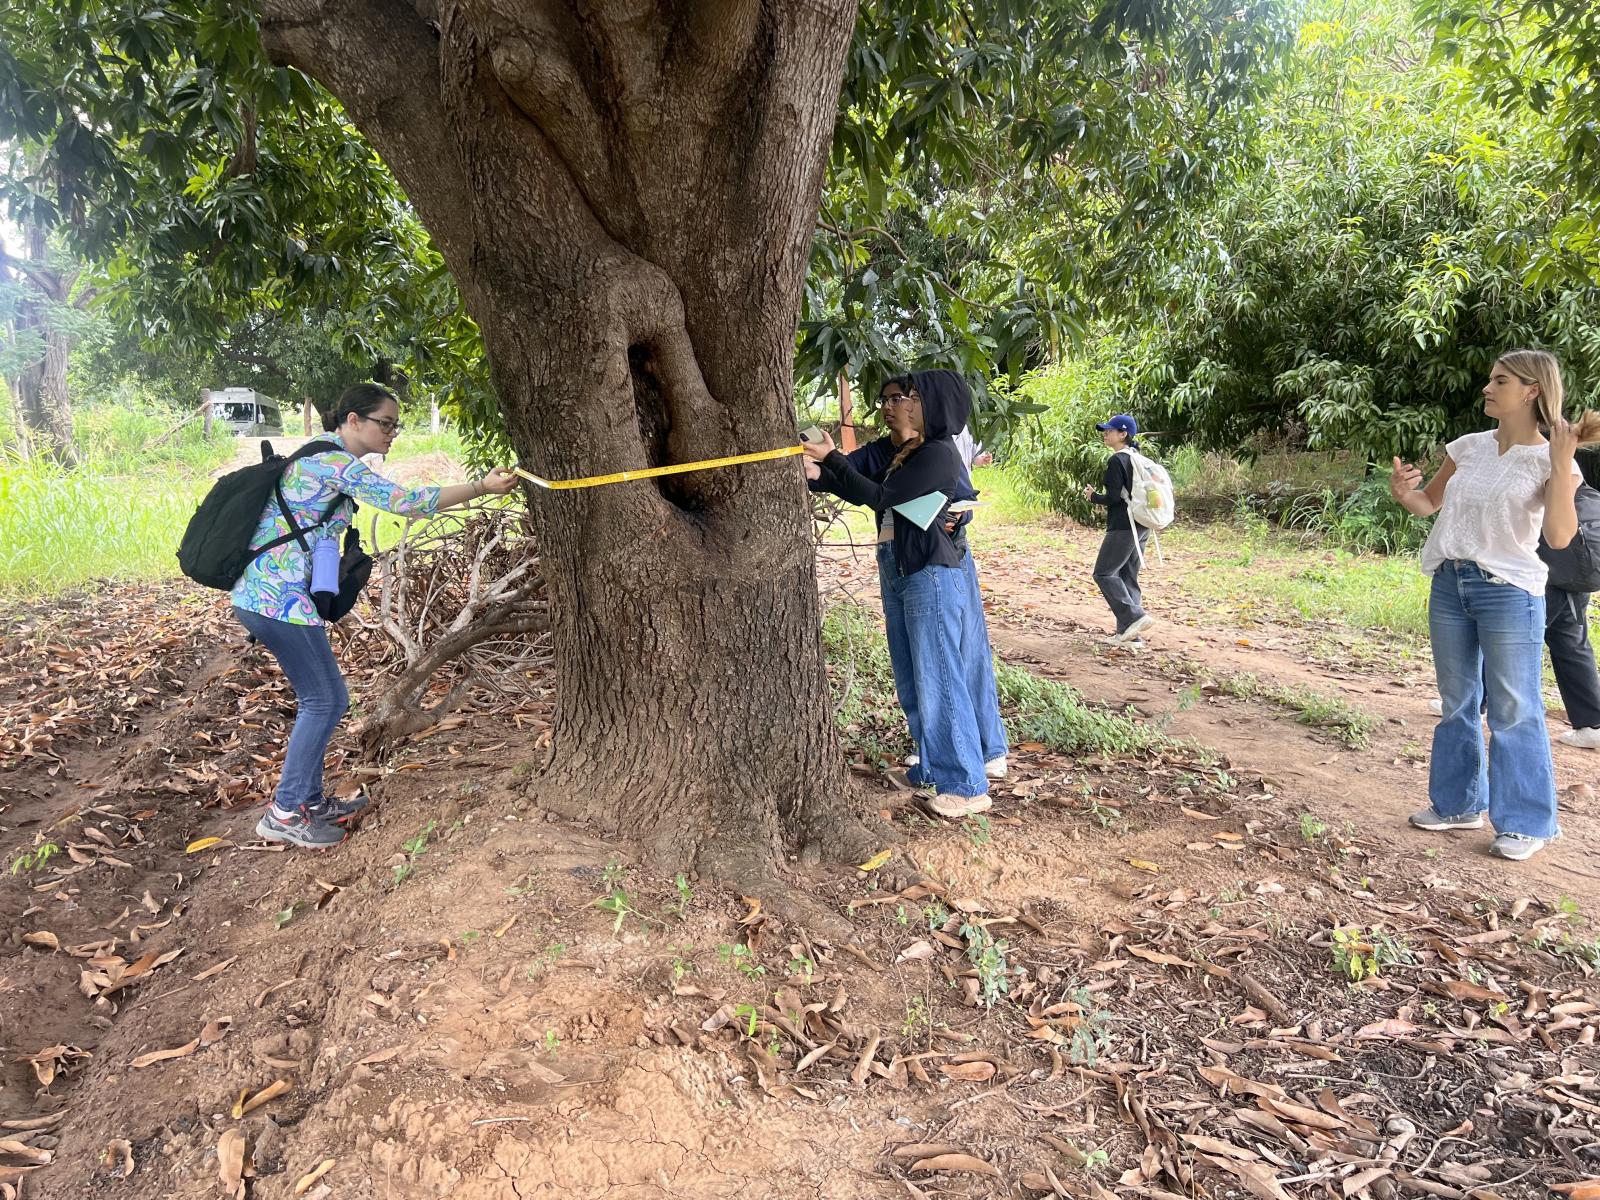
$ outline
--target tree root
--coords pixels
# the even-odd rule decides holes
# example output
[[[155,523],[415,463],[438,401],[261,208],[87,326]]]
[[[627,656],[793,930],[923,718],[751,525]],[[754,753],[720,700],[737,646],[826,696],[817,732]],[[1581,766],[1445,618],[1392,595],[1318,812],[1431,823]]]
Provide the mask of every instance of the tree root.
[[[831,942],[846,942],[854,935],[848,919],[827,909],[803,889],[784,880],[774,870],[761,845],[736,836],[719,835],[701,844],[696,856],[695,866],[700,875],[762,902],[763,910]]]

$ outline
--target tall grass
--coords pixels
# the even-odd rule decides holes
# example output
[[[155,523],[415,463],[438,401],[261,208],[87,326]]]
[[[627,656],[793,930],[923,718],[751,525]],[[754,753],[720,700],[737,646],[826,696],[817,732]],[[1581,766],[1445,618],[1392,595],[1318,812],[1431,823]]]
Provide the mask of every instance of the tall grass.
[[[149,475],[153,473],[205,476],[230,462],[235,454],[235,439],[224,426],[216,425],[209,440],[205,435],[203,423],[197,418],[158,445],[154,445],[184,418],[165,411],[107,406],[87,407],[74,414],[75,435],[84,470],[94,475]]]
[[[168,577],[176,573],[175,551],[184,527],[210,482],[205,476],[111,477],[86,471],[67,471],[48,463],[0,457],[0,596],[34,601],[98,579],[144,580]]]

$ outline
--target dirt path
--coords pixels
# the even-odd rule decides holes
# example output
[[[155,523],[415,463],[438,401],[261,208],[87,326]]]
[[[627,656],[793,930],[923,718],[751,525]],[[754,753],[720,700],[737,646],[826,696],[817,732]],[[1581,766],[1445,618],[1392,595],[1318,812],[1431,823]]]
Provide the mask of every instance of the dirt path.
[[[1106,646],[1110,617],[1090,575],[1098,538],[1090,531],[1060,531],[1047,549],[978,548],[993,639],[1001,652],[1029,662],[1080,689],[1090,699],[1116,709],[1131,708],[1181,737],[1215,749],[1236,766],[1264,776],[1284,800],[1339,828],[1349,826],[1384,843],[1419,872],[1451,870],[1496,893],[1534,889],[1574,897],[1590,911],[1600,910],[1600,803],[1570,788],[1600,784],[1600,753],[1554,745],[1564,837],[1528,863],[1512,864],[1487,856],[1488,832],[1433,836],[1408,829],[1406,815],[1426,805],[1427,753],[1434,722],[1426,703],[1435,693],[1426,648],[1377,671],[1353,657],[1342,670],[1314,660],[1305,627],[1259,624],[1240,629],[1217,625],[1217,616],[1166,583],[1194,566],[1180,550],[1168,549],[1166,566],[1147,570],[1147,602],[1159,620],[1139,652]],[[1368,746],[1357,750],[1297,722],[1294,712],[1273,704],[1193,691],[1196,668],[1221,676],[1254,675],[1264,682],[1337,696],[1378,719]],[[1552,734],[1567,727],[1552,715]]]
[[[889,821],[885,843],[930,882],[893,893],[873,869],[792,866],[797,880],[853,924],[849,943],[819,941],[706,880],[655,875],[631,864],[629,848],[541,812],[522,790],[547,728],[548,707],[467,710],[374,768],[335,743],[333,786],[367,783],[376,808],[349,843],[325,854],[282,853],[251,834],[276,771],[292,707],[276,670],[238,642],[219,603],[177,587],[110,591],[0,625],[0,836],[9,855],[51,840],[58,854],[0,880],[0,1196],[7,1200],[209,1200],[220,1195],[323,1200],[649,1200],[1104,1196],[1338,1194],[1402,1119],[1417,1135],[1392,1161],[1437,1197],[1488,1184],[1505,1200],[1544,1200],[1544,1184],[1600,1172],[1600,1087],[1592,1067],[1600,1000],[1576,937],[1593,938],[1543,876],[1516,875],[1452,842],[1435,858],[1372,825],[1308,832],[1297,814],[1354,811],[1350,778],[1395,788],[1418,772],[1389,760],[1407,727],[1385,727],[1367,752],[1344,751],[1270,706],[1195,693],[1173,670],[1227,632],[1171,629],[1140,657],[1097,648],[1091,600],[1039,575],[1041,556],[984,559],[1002,651],[1227,752],[1225,774],[1184,753],[1111,760],[1022,745],[985,821],[932,820],[863,758],[856,774]],[[1252,671],[1295,672],[1294,631],[1252,631]],[[1350,983],[1349,953],[1383,955],[1380,973]]]

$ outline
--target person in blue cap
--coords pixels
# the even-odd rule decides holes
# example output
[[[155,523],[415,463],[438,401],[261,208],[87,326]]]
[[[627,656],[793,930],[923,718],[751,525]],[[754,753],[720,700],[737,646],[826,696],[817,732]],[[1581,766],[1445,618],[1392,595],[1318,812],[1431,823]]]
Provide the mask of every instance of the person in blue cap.
[[[1118,452],[1137,448],[1138,424],[1133,416],[1121,413],[1096,426],[1105,445],[1113,451],[1107,462],[1101,492],[1087,485],[1084,493],[1092,503],[1107,507],[1107,530],[1094,566],[1094,579],[1115,617],[1116,630],[1111,640],[1116,643],[1133,643],[1154,621],[1143,609],[1139,579],[1144,547],[1150,532],[1133,521],[1127,506],[1133,483],[1133,466],[1127,454]]]

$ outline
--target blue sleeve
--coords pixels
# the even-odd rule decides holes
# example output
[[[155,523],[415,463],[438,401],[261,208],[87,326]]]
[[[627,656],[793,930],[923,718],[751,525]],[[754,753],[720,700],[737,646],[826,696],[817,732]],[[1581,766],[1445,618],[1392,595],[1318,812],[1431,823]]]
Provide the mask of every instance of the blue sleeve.
[[[438,510],[440,490],[437,486],[408,488],[384,478],[347,451],[335,451],[302,459],[301,470],[311,477],[325,483],[360,503],[402,516],[431,515]]]

